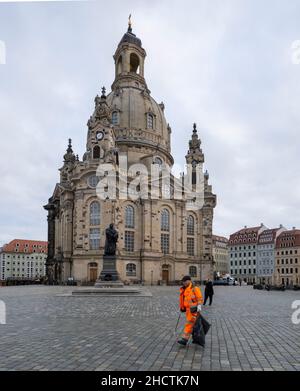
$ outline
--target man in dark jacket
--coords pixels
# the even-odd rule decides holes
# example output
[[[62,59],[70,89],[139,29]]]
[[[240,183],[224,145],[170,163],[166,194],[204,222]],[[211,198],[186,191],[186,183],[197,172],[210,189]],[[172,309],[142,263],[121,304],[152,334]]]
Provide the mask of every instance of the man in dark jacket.
[[[206,283],[205,290],[204,298],[204,302],[203,305],[206,305],[207,300],[209,297],[209,304],[211,307],[214,293],[213,284],[211,280],[209,278]]]

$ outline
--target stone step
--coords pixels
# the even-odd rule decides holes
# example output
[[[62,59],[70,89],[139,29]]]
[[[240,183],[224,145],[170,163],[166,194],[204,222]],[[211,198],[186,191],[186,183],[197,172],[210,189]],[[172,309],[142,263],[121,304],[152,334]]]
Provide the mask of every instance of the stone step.
[[[145,289],[129,288],[124,288],[126,287],[120,288],[121,287],[115,288],[108,288],[102,287],[102,288],[80,289],[72,291],[72,296],[113,296],[117,297],[122,296],[134,296],[147,297],[151,297],[152,295],[149,291]]]

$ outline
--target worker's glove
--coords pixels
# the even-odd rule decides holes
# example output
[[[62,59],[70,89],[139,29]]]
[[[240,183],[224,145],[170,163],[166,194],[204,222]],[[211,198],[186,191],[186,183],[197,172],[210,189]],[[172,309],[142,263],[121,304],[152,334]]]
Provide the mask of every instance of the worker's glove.
[[[186,312],[186,309],[185,308],[181,308],[180,310],[182,313]]]
[[[201,312],[201,306],[200,303],[197,307],[197,312]]]
[[[197,306],[193,307],[190,307],[190,312],[192,313],[196,313],[197,311]]]

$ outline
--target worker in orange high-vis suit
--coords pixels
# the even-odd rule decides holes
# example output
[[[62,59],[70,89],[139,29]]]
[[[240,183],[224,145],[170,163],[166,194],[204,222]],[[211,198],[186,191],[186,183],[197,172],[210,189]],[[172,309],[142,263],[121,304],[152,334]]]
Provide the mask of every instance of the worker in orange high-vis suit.
[[[181,337],[178,341],[179,344],[186,346],[191,335],[193,330],[193,327],[196,321],[198,313],[200,313],[201,309],[201,304],[203,303],[203,299],[202,294],[200,288],[193,284],[190,276],[185,276],[182,280],[183,285],[180,289],[180,311],[186,313],[186,322],[183,333]]]

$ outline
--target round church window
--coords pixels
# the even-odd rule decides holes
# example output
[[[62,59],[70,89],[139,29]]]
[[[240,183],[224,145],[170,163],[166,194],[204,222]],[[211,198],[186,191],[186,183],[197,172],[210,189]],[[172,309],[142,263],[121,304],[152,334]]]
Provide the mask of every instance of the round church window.
[[[95,175],[91,175],[88,179],[88,185],[92,188],[96,188],[99,181],[99,178]]]

